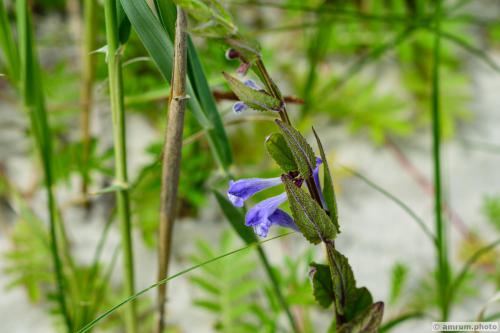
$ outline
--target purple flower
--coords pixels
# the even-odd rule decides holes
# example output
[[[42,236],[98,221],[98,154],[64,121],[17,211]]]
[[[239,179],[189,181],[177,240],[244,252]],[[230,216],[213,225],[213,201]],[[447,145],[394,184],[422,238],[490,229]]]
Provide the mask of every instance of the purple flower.
[[[323,208],[326,208],[326,205],[322,191],[322,190],[319,178],[319,168],[322,163],[322,159],[318,157],[316,157],[316,166],[313,171],[313,175],[314,181],[318,190],[321,201]]]
[[[266,237],[268,233],[269,229],[273,224],[298,230],[292,218],[282,210],[277,207],[287,200],[286,192],[262,201],[250,209],[247,213],[245,219],[245,224],[250,227],[253,227],[255,233],[261,237]],[[281,184],[281,177],[274,178],[261,178],[241,179],[237,181],[230,181],[227,194],[229,199],[235,207],[242,207],[245,201],[256,193],[271,187]]]
[[[239,102],[234,103],[232,108],[235,113],[240,113],[244,111],[249,108],[248,105],[241,101],[237,101]],[[262,90],[262,88],[256,84],[253,80],[248,79],[244,81],[244,83],[245,85],[255,90]]]
[[[248,107],[244,102],[239,101],[235,103],[234,103],[232,108],[235,113],[239,113],[244,111],[249,108]]]
[[[290,215],[278,208],[281,204],[287,200],[286,192],[269,198],[260,202],[251,208],[247,213],[245,217],[245,225],[253,228],[255,233],[261,237],[266,237],[271,226],[276,225],[293,229],[298,230],[297,226]],[[242,179],[235,181],[230,181],[227,193],[229,199],[235,207],[243,207],[245,201],[256,193],[271,187],[277,186],[282,183],[280,176],[275,178],[256,178]],[[316,166],[313,172],[314,180],[319,191],[323,206],[326,207],[324,201],[319,180],[319,167],[323,161],[318,157],[316,160]],[[298,178],[296,183],[298,187],[302,183],[302,179]]]
[[[275,178],[256,178],[242,179],[235,181],[230,180],[228,192],[227,190],[228,197],[234,206],[239,207],[243,207],[245,201],[256,193],[271,187],[281,184],[281,180],[279,176]]]
[[[262,201],[250,209],[246,215],[245,220],[245,224],[250,227],[253,227],[256,234],[261,237],[266,237],[268,233],[269,229],[272,225],[277,225],[290,228],[295,230],[299,230],[292,218],[286,213],[277,207],[287,200],[286,192]]]

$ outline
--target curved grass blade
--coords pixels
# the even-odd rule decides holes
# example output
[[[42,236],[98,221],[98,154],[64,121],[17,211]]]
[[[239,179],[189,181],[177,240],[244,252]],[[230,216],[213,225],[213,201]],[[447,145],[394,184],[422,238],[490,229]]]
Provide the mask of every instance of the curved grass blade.
[[[454,34],[444,31],[440,31],[439,33],[441,37],[458,46],[459,46],[482,61],[498,73],[500,73],[500,66],[486,53],[480,49],[472,45],[465,40]],[[432,33],[438,33],[434,27],[427,25],[421,26]]]
[[[410,320],[417,319],[421,318],[425,316],[424,313],[420,312],[410,312],[412,313],[407,313],[390,320],[382,325],[379,329],[380,333],[388,332],[395,327],[400,324]]]
[[[455,293],[458,289],[461,284],[465,279],[468,272],[474,263],[478,261],[483,255],[491,251],[497,247],[500,243],[500,238],[483,247],[476,251],[467,261],[462,268],[459,273],[453,281],[449,289],[449,295],[448,299],[451,304]]]
[[[418,225],[433,243],[436,246],[436,241],[435,237],[422,219],[406,204],[394,195],[384,189],[361,174],[354,170],[345,166],[341,166],[346,170],[355,176],[363,181],[368,185],[385,196],[391,200],[403,209]]]
[[[294,232],[289,232],[259,242],[255,242],[248,245],[221,255],[196,265],[192,266],[155,283],[131,296],[128,297],[105,312],[89,323],[79,330],[78,329],[77,333],[85,333],[90,331],[94,327],[101,321],[109,316],[113,313],[118,309],[142,295],[153,289],[174,279],[197,269],[201,267],[222,259],[226,257],[234,254],[268,242],[273,240],[287,236],[296,233]]]

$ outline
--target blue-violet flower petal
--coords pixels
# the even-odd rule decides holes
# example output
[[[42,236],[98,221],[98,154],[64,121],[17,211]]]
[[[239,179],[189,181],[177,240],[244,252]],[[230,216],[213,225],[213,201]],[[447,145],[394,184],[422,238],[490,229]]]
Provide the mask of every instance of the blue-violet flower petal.
[[[247,212],[245,220],[247,226],[254,226],[268,221],[268,217],[275,212],[279,205],[281,205],[287,198],[286,193],[282,193],[282,194],[269,198],[260,202],[254,206]]]
[[[239,101],[235,103],[234,103],[232,108],[235,113],[240,113],[248,109],[248,105],[243,102]]]
[[[281,180],[279,176],[274,178],[256,178],[242,179],[235,181],[231,180],[229,184],[229,188],[227,192],[229,199],[235,207],[242,207],[245,201],[256,193],[271,187],[281,184]]]
[[[318,190],[323,208],[326,208],[326,205],[322,191],[322,189],[319,178],[319,168],[322,163],[322,159],[318,157],[316,157],[316,166],[313,171],[313,175],[314,181]]]

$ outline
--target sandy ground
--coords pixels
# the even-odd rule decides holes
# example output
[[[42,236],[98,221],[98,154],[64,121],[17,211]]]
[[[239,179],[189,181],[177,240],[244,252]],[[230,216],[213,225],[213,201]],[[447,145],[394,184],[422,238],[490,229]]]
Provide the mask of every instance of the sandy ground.
[[[413,285],[434,267],[433,251],[429,241],[414,222],[402,209],[355,177],[342,179],[339,197],[340,217],[343,231],[337,242],[339,249],[348,256],[360,285],[368,286],[376,300],[386,300],[388,296],[390,269],[396,261],[410,264],[411,275],[409,285]],[[479,211],[484,194],[499,194],[500,182],[499,164],[500,155],[469,148],[459,139],[444,144],[443,150],[445,187],[450,206],[470,229],[479,231],[490,241],[496,236]],[[433,213],[432,200],[401,166],[388,149],[374,147],[361,138],[349,135],[343,127],[319,127],[318,131],[323,139],[327,151],[335,153],[334,168],[340,172],[340,165],[346,165],[357,170],[405,202],[432,227]],[[469,71],[472,77],[473,100],[471,106],[474,116],[472,121],[460,127],[458,137],[475,141],[500,143],[500,114],[498,110],[500,103],[500,76],[476,61],[470,60]],[[4,290],[9,278],[0,273],[0,332],[19,333],[38,333],[53,332],[51,320],[39,305],[29,303],[23,289]],[[11,122],[16,125],[0,131],[0,150],[9,174],[22,189],[28,187],[33,178],[31,159],[25,156],[30,143],[18,128],[26,124],[22,115],[2,105],[2,123]],[[174,247],[176,251],[172,273],[190,265],[185,256],[193,251],[192,239],[214,240],[227,226],[210,203],[198,221],[188,219],[178,222]],[[171,285],[173,299],[169,306],[170,317],[186,332],[210,332],[210,316],[192,306],[191,300],[195,292],[185,278],[178,278]],[[80,210],[70,207],[65,212],[65,218],[72,221],[70,232],[76,256],[83,262],[89,261],[102,226],[102,208],[98,205],[91,217],[84,219]],[[148,124],[136,114],[128,117],[129,143],[132,178],[147,160],[144,149],[154,137]],[[399,145],[412,163],[431,180],[430,137],[429,133],[423,133]],[[156,271],[156,258],[154,252],[140,245],[139,237],[136,237],[137,289],[143,288],[154,282]],[[292,256],[300,254],[306,246],[297,234],[286,239],[269,243],[265,247],[273,262],[279,265],[285,252]],[[461,321],[473,318],[495,290],[483,285],[480,289],[481,300],[466,302],[454,311],[452,318]],[[110,140],[109,123],[104,106],[98,106],[94,131],[106,140]],[[392,332],[430,332],[430,322],[423,321],[403,324]],[[105,250],[107,261],[119,240],[117,229],[113,229]],[[34,200],[35,210],[44,217],[44,200],[42,194],[37,194]],[[9,239],[2,233],[0,237],[0,256],[9,248]],[[451,227],[450,237],[455,250],[460,239],[457,228]],[[66,187],[58,190],[58,196],[61,201],[67,201],[71,194]],[[119,281],[121,272],[118,266],[112,280]],[[457,262],[456,251],[451,251],[453,260]],[[0,260],[0,271],[4,266],[4,261]],[[0,215],[0,218],[9,219],[8,215]],[[500,56],[492,54],[499,63]]]

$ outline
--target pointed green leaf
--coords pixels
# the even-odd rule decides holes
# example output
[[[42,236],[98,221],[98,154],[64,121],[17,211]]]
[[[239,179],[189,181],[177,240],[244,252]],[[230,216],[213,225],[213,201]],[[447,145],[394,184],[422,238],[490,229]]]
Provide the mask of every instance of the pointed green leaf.
[[[331,271],[337,311],[343,316],[345,313],[345,308],[346,300],[354,293],[356,283],[353,272],[346,257],[332,247],[328,249],[329,260],[332,264],[333,268]]]
[[[344,309],[344,316],[348,322],[364,311],[373,304],[373,299],[371,294],[365,286],[360,288],[354,288],[351,293],[347,296],[346,303]]]
[[[359,315],[353,320],[343,325],[339,328],[338,333],[377,333],[382,320],[384,307],[383,301],[375,303],[368,309],[363,313]]]
[[[298,170],[297,164],[295,162],[292,152],[288,146],[285,139],[282,134],[278,133],[272,133],[266,138],[265,142],[266,148],[268,152],[274,160],[285,172],[296,171]]]
[[[9,74],[9,78],[14,84],[18,84],[18,81],[20,77],[20,67],[18,50],[17,46],[14,41],[14,37],[11,28],[10,23],[5,6],[5,1],[0,2],[0,44],[1,52],[3,52],[3,59],[5,62],[5,68]]]
[[[313,127],[313,132],[315,136],[320,153],[321,158],[323,162],[323,171],[324,169],[323,178],[323,195],[328,211],[330,217],[332,222],[335,226],[339,234],[340,232],[340,228],[338,218],[338,212],[333,182],[330,170],[328,164],[326,156],[321,142],[316,132]]]
[[[257,238],[252,229],[246,226],[245,225],[245,218],[243,212],[239,209],[233,206],[229,200],[224,196],[218,192],[214,190],[214,194],[220,207],[224,214],[226,218],[230,223],[233,228],[243,241],[247,244],[253,243],[257,241]]]
[[[311,269],[310,276],[312,281],[313,289],[313,294],[316,300],[322,308],[327,308],[333,303],[334,299],[334,295],[330,269],[328,265],[313,263],[310,264]]]
[[[301,232],[308,241],[314,244],[317,244],[323,241],[335,239],[336,233],[335,229],[325,211],[320,207],[316,201],[311,198],[308,194],[298,187],[295,184],[288,176],[284,175],[282,177],[288,197],[294,220]]]
[[[367,310],[373,304],[372,296],[366,287],[356,288],[356,282],[351,268],[346,257],[334,249],[333,256],[333,278],[332,271],[328,265],[311,264],[316,273],[312,275],[314,291],[313,292],[320,305],[326,308],[330,306],[334,300],[338,311],[342,314],[346,321],[350,321],[361,313]],[[317,277],[317,281],[313,280]]]
[[[298,170],[302,176],[302,177],[307,178],[312,175],[312,171],[316,165],[316,159],[313,151],[311,147],[307,142],[305,138],[294,128],[286,124],[279,120],[276,120],[277,125],[279,126],[288,145],[292,152],[298,168]]]
[[[280,100],[272,96],[263,90],[256,90],[246,85],[238,79],[232,76],[227,73],[223,72],[223,74],[227,81],[232,91],[235,93],[239,100],[243,102],[253,109],[260,111],[278,111],[282,108],[282,104]]]
[[[118,1],[116,2],[117,10],[117,16],[118,28],[119,40],[121,44],[125,44],[128,40],[130,36],[131,30],[131,24],[128,18],[125,13],[121,3],[122,2]]]

